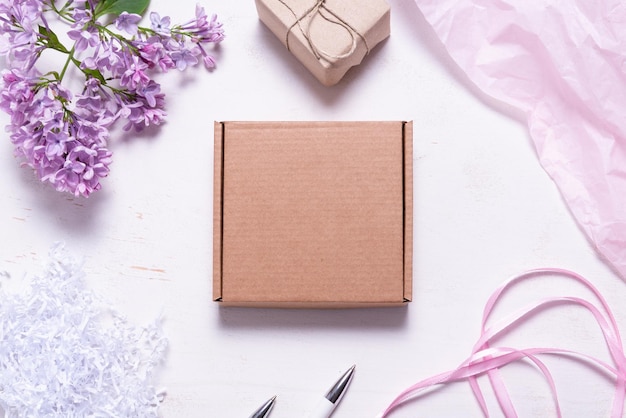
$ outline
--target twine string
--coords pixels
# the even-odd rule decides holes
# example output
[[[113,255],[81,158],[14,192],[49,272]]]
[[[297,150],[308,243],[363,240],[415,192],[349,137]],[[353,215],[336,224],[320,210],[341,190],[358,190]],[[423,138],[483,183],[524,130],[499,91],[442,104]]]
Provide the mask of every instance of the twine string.
[[[290,11],[295,20],[287,30],[285,37],[285,44],[288,50],[291,51],[289,40],[291,32],[297,27],[306,41],[315,58],[319,60],[323,58],[337,60],[348,57],[353,54],[356,49],[358,44],[357,39],[360,38],[364,43],[366,50],[366,54],[369,54],[369,47],[364,36],[344,19],[330,9],[326,5],[326,0],[318,0],[299,17],[290,5],[284,0],[278,0],[282,5]],[[342,27],[349,35],[351,39],[351,47],[347,52],[337,55],[329,53],[316,45],[311,36],[311,28],[314,22],[318,17],[329,23]],[[308,23],[303,22],[309,17]]]

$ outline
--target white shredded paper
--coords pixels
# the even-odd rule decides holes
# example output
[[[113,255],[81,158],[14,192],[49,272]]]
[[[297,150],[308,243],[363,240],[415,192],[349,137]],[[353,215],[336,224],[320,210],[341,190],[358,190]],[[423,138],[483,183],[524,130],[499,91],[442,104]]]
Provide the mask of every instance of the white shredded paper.
[[[82,268],[60,245],[51,249],[51,259],[43,275],[34,277],[25,291],[9,292],[0,285],[0,418],[4,409],[7,418],[30,417],[159,417],[158,410],[165,393],[156,390],[153,384],[155,370],[163,361],[168,343],[163,336],[159,319],[149,326],[140,328],[131,325],[118,313],[105,307],[94,293],[86,289]],[[0,276],[0,284],[8,278]]]

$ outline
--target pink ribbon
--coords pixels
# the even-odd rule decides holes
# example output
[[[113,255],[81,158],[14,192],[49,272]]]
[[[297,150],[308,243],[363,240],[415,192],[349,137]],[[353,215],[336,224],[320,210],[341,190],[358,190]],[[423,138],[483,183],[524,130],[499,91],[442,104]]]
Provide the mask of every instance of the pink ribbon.
[[[396,397],[386,409],[380,414],[379,418],[387,417],[394,408],[420,396],[425,390],[434,386],[464,380],[468,381],[484,415],[488,417],[489,413],[484,397],[477,381],[478,376],[487,376],[502,412],[508,417],[517,417],[517,413],[499,373],[499,368],[516,361],[526,359],[534,363],[548,382],[555,405],[557,416],[561,418],[561,410],[557,395],[555,382],[549,370],[539,357],[541,355],[551,355],[575,357],[595,365],[615,378],[615,390],[611,417],[618,418],[622,416],[626,387],[626,360],[621,339],[615,318],[602,294],[585,278],[571,271],[553,268],[531,270],[511,278],[496,290],[488,300],[483,313],[480,336],[474,347],[470,356],[455,369],[427,378],[406,389]],[[557,304],[571,304],[581,306],[591,313],[600,327],[614,364],[612,365],[593,356],[561,348],[533,348],[519,349],[508,347],[492,347],[491,342],[500,334],[511,329],[531,314]],[[600,309],[592,303],[579,297],[561,297],[543,298],[489,326],[487,324],[494,308],[505,291],[515,284],[535,276],[548,274],[559,275],[572,279],[582,284],[594,294],[600,303]]]

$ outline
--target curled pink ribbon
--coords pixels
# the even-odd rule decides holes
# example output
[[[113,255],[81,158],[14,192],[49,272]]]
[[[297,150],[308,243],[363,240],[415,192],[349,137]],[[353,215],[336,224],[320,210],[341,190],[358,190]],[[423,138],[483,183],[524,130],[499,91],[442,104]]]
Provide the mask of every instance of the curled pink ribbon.
[[[615,389],[611,417],[618,418],[622,416],[626,387],[626,360],[621,339],[615,318],[602,294],[585,278],[571,271],[553,268],[545,268],[528,271],[511,278],[496,290],[488,300],[483,313],[480,337],[474,346],[471,355],[455,369],[430,377],[411,386],[398,395],[384,411],[380,414],[379,418],[387,417],[394,408],[420,396],[426,390],[435,386],[464,380],[468,381],[484,415],[489,416],[487,405],[477,381],[478,376],[487,376],[502,412],[508,417],[518,417],[499,372],[499,368],[518,360],[527,359],[534,363],[541,372],[549,384],[558,418],[562,416],[556,390],[556,384],[547,366],[540,360],[539,355],[555,355],[576,357],[595,365],[600,369],[605,371],[615,379]],[[600,327],[614,364],[613,365],[594,357],[570,350],[557,348],[533,348],[519,349],[507,347],[492,347],[490,344],[494,338],[513,327],[531,314],[551,305],[564,303],[581,306],[591,313]],[[601,309],[584,299],[577,297],[560,297],[544,298],[506,317],[488,327],[487,322],[503,293],[514,284],[534,276],[546,274],[554,274],[570,278],[582,284],[594,294],[600,303]]]

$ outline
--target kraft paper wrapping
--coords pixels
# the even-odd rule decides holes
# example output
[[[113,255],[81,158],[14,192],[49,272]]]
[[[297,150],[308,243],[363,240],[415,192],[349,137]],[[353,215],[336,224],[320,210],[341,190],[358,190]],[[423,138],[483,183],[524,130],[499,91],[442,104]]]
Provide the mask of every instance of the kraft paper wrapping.
[[[390,35],[390,9],[384,0],[376,0],[364,2],[345,0],[256,0],[256,6],[260,19],[289,50],[322,84],[329,86],[337,84],[350,68],[361,63],[363,59],[376,45]]]
[[[602,0],[591,2],[579,2],[568,0],[416,0],[417,4],[440,38],[453,58],[475,84],[489,95],[516,107],[527,115],[528,126],[541,163],[557,185],[577,221],[601,255],[626,279],[626,120],[624,114],[626,107],[626,3],[621,0]]]

